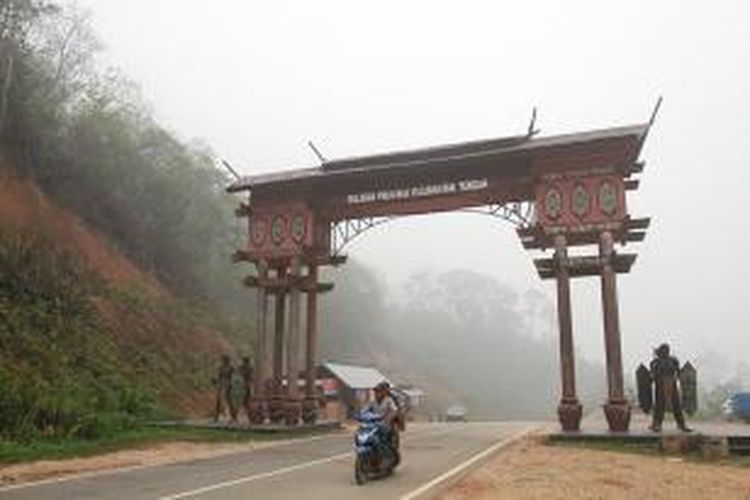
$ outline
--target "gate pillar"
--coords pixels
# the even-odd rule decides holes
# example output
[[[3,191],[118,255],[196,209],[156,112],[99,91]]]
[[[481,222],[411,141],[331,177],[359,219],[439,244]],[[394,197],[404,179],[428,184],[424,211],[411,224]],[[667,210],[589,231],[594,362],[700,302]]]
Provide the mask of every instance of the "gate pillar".
[[[278,289],[275,295],[274,328],[274,335],[272,365],[273,363],[271,390],[273,394],[269,403],[269,419],[274,423],[281,423],[284,419],[284,401],[283,384],[284,362],[286,311],[286,294],[282,289]],[[276,271],[278,281],[286,277],[286,267],[278,267]]]
[[[317,320],[318,296],[317,281],[318,283],[318,266],[314,264],[309,265],[308,279],[310,286],[307,293],[306,324],[306,350],[305,355],[306,393],[303,408],[303,421],[306,423],[314,423],[317,419],[317,410],[318,404],[316,382],[316,352],[318,339]]]
[[[255,375],[253,381],[253,391],[246,409],[250,423],[254,425],[264,424],[266,417],[266,408],[270,395],[267,390],[268,386],[267,381],[269,377],[268,354],[267,310],[268,306],[268,293],[265,287],[257,287],[256,294],[256,335],[253,345]],[[267,280],[268,266],[266,261],[262,260],[257,263],[258,280]]]
[[[623,370],[621,352],[621,344],[617,296],[616,273],[612,263],[615,256],[613,234],[609,231],[605,231],[600,234],[599,253],[601,269],[601,288],[603,312],[607,377],[608,387],[608,400],[603,409],[611,432],[627,432],[629,428],[631,409],[624,395]]]
[[[564,431],[579,431],[582,412],[582,407],[576,395],[575,366],[575,356],[572,326],[570,279],[568,267],[568,253],[565,235],[557,235],[554,240],[555,246],[555,264],[557,287],[557,306],[559,329],[559,343],[562,389],[562,395],[557,411],[560,423]]]
[[[287,378],[285,413],[284,420],[287,425],[296,425],[300,419],[301,411],[301,403],[298,384],[299,378],[300,366],[301,300],[301,265],[299,257],[292,258],[290,278],[289,307],[289,319],[286,356],[286,380]]]

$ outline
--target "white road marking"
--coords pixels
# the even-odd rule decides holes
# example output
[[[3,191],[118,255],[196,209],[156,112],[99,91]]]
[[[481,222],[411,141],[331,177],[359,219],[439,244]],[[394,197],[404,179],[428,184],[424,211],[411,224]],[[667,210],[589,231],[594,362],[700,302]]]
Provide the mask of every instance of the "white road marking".
[[[536,429],[527,429],[500,441],[483,450],[457,466],[416,489],[400,497],[400,500],[412,500],[416,499],[441,483],[464,471],[476,463],[491,455],[500,449],[518,440]]]
[[[328,434],[330,435],[315,436],[282,440],[276,442],[268,443],[261,447],[254,447],[250,444],[245,448],[236,450],[226,453],[210,456],[201,457],[156,464],[145,464],[79,473],[78,474],[62,475],[58,477],[3,486],[0,487],[0,492],[15,490],[71,481],[129,472],[150,468],[197,460],[210,460],[216,458],[257,451],[277,447],[325,439],[329,439],[346,436],[342,434]],[[416,436],[424,434],[430,434],[435,429],[421,429],[421,432],[413,431]]]
[[[276,476],[312,467],[337,460],[346,457],[351,457],[352,451],[347,452],[283,468],[270,471],[265,473],[257,474],[223,482],[192,490],[168,496],[160,497],[159,500],[175,500],[201,494],[236,485]]]
[[[215,455],[193,458],[171,462],[152,464],[145,464],[79,473],[57,477],[36,481],[19,483],[0,487],[0,493],[8,491],[76,480],[109,475],[120,473],[125,473],[144,469],[194,461],[209,460],[239,454],[257,451],[304,442],[313,441],[330,438],[343,437],[342,434],[332,434],[330,435],[314,436],[302,438],[295,438],[268,443],[263,446],[254,447],[251,443],[245,448]]]
[[[176,500],[236,485],[269,478],[331,462],[346,457],[351,457],[353,454],[352,450],[339,454],[267,472],[239,478],[210,485],[196,489],[171,495],[161,497],[157,500]],[[422,429],[411,436],[409,441],[416,437],[426,437],[444,435],[449,434],[451,430],[447,425],[445,428],[437,429],[432,428]]]
[[[272,477],[330,462],[352,455],[352,450],[339,454],[259,474],[244,477],[207,486],[201,488],[162,497],[158,500],[175,500],[235,485]],[[133,471],[170,464],[147,464],[101,471],[96,471],[1,487],[0,492],[89,478]],[[529,429],[496,444],[476,455],[467,461],[416,490],[402,497],[401,500],[410,500],[425,492],[440,482],[461,471],[500,448],[520,438],[535,429]],[[458,427],[452,424],[434,425],[414,428],[408,435],[407,444],[415,438],[420,438],[450,434]],[[341,433],[332,435],[317,436],[280,441],[261,448],[254,449],[240,450],[212,457],[199,458],[195,460],[208,460],[215,458],[256,451],[273,447],[281,446],[303,442],[342,437]]]

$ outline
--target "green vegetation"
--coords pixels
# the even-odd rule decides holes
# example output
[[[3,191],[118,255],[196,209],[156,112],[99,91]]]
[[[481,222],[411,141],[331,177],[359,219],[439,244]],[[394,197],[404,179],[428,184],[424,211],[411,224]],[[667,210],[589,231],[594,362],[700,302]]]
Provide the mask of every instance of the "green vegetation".
[[[40,450],[102,449],[100,445],[156,432],[142,429],[142,421],[164,415],[204,411],[211,394],[210,382],[218,355],[232,349],[226,339],[245,346],[252,326],[248,292],[241,287],[242,267],[232,265],[229,252],[241,246],[242,228],[232,212],[237,201],[223,193],[227,180],[215,167],[214,153],[205,145],[183,142],[159,125],[133,83],[98,63],[99,44],[84,14],[59,0],[0,0],[0,168],[13,168],[110,239],[117,249],[167,286],[167,294],[155,294],[135,283],[111,283],[87,269],[78,256],[61,252],[46,234],[7,234],[0,236],[0,439],[4,450]],[[462,402],[470,406],[471,416],[508,417],[551,414],[557,380],[554,339],[527,336],[529,320],[515,292],[485,276],[459,271],[413,277],[403,305],[388,304],[386,291],[368,270],[351,261],[336,278],[337,290],[324,301],[321,322],[323,359],[366,364],[392,363],[381,368],[420,377],[447,393],[465,395],[465,402],[446,397],[444,404]],[[604,378],[598,368],[581,361],[578,366],[582,394],[595,393]]]
[[[43,237],[18,234],[11,236],[0,233],[0,400],[0,439],[26,442],[43,438],[109,438],[120,432],[135,429],[145,420],[165,416],[190,404],[196,398],[200,406],[201,394],[210,394],[211,368],[224,346],[217,337],[205,334],[210,328],[231,333],[235,327],[211,310],[167,297],[161,298],[136,288],[120,289],[112,287],[81,266],[74,257],[61,251]]]
[[[16,165],[48,193],[71,208],[112,239],[123,252],[183,295],[241,310],[245,303],[234,293],[241,289],[239,271],[229,260],[230,249],[238,247],[239,225],[232,211],[236,202],[223,192],[227,179],[214,167],[214,156],[207,146],[184,144],[155,122],[150,109],[140,96],[137,87],[113,70],[101,68],[96,59],[100,46],[85,15],[74,7],[55,1],[33,0],[0,0],[0,143]]]
[[[134,85],[110,69],[97,65],[99,44],[84,14],[72,5],[46,0],[0,0],[0,168],[13,168],[110,239],[120,251],[169,287],[169,293],[158,294],[137,283],[107,283],[74,255],[63,252],[47,233],[0,233],[0,439],[5,447],[84,449],[81,439],[105,443],[141,433],[142,421],[169,414],[201,411],[210,392],[211,369],[219,354],[232,348],[225,339],[244,339],[247,330],[246,297],[240,291],[240,269],[233,266],[228,254],[238,246],[239,228],[232,209],[235,202],[222,191],[227,181],[214,165],[212,152],[205,146],[184,144],[156,123]]]
[[[153,392],[142,384],[123,375],[116,346],[111,336],[107,335],[88,297],[94,292],[102,289],[102,284],[92,275],[80,268],[73,258],[57,251],[42,239],[18,236],[0,236],[0,373],[0,438],[26,441],[43,436],[63,437],[99,438],[133,426],[138,419],[154,414],[155,400]]]
[[[577,448],[626,453],[631,453],[645,455],[660,455],[659,440],[643,441],[638,441],[623,439],[603,439],[573,440],[546,438],[545,444],[551,446],[557,446],[571,448]]]

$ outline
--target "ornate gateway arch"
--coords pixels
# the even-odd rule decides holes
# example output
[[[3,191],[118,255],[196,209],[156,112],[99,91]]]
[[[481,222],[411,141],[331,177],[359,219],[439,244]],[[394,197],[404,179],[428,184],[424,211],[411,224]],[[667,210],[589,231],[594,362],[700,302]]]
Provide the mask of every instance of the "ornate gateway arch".
[[[344,263],[343,248],[353,238],[390,217],[467,209],[486,211],[513,223],[524,248],[551,252],[550,257],[533,260],[541,279],[556,279],[562,392],[557,414],[564,430],[579,430],[582,410],[576,391],[570,295],[570,278],[599,277],[601,284],[608,391],[605,413],[611,431],[627,431],[630,419],[630,407],[624,395],[616,274],[629,272],[636,255],[616,252],[615,246],[644,240],[649,218],[632,219],[627,208],[627,193],[638,188],[637,176],[644,167],[638,158],[651,124],[647,124],[536,138],[533,134],[377,155],[325,161],[321,166],[241,178],[227,189],[231,192],[248,192],[248,199],[236,212],[248,221],[247,246],[235,253],[235,260],[253,263],[258,272],[244,281],[247,286],[257,289],[257,327],[253,345],[257,375],[250,413],[253,424],[314,422],[316,414],[315,355],[317,340],[317,296],[334,285],[318,282],[318,267]],[[568,256],[568,249],[573,246],[599,248],[585,256]],[[301,300],[306,295],[306,318],[303,322]],[[274,330],[269,332],[269,314],[274,313]]]

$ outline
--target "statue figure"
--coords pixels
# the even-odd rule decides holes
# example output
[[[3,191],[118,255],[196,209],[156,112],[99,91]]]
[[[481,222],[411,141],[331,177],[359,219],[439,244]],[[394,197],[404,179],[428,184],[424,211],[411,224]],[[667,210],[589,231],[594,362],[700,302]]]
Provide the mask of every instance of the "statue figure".
[[[638,386],[638,399],[641,407],[647,414],[653,409],[652,431],[660,433],[665,411],[671,410],[679,429],[684,432],[692,432],[686,425],[683,410],[683,400],[680,389],[684,392],[694,395],[695,370],[688,363],[681,371],[678,359],[671,355],[669,345],[664,343],[655,350],[655,355],[648,370],[642,365],[638,368],[636,375]],[[682,370],[690,371],[691,377],[682,376]],[[692,380],[691,387],[685,387],[688,379]],[[653,393],[650,389],[653,383]],[[688,406],[694,409],[694,404]]]
[[[225,354],[222,357],[216,381],[216,401],[214,415],[214,421],[217,421],[224,412],[224,404],[228,408],[232,421],[236,421],[237,417],[237,413],[232,396],[232,381],[234,370],[229,356]]]
[[[243,356],[239,371],[242,383],[242,391],[243,395],[242,403],[243,407],[247,413],[250,419],[250,401],[252,396],[253,384],[253,369],[248,356]]]

